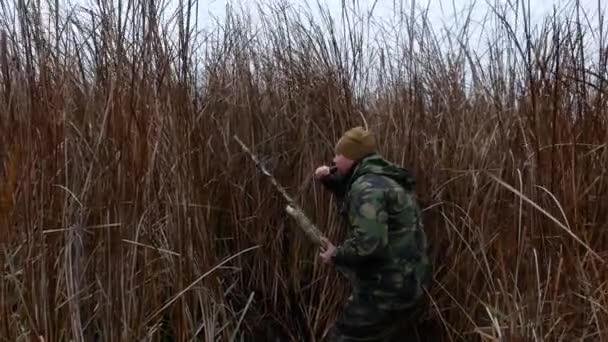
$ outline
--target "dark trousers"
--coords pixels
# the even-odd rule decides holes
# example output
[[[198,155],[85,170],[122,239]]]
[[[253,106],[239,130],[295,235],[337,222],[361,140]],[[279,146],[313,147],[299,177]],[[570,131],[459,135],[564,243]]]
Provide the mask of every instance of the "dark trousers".
[[[380,309],[376,303],[371,298],[360,295],[355,295],[348,300],[338,318],[329,336],[328,341],[333,342],[348,342],[363,341],[367,342],[418,341],[416,328],[417,322],[427,305],[423,299],[415,306],[410,308],[398,311],[389,311]]]

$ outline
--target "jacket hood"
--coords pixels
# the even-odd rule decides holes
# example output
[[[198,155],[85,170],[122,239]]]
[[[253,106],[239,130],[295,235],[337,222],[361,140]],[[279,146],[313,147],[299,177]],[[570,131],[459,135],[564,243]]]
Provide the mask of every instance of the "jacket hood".
[[[411,173],[406,169],[398,165],[387,160],[377,153],[374,153],[362,159],[353,166],[352,176],[350,178],[350,184],[360,177],[366,174],[372,174],[389,177],[404,187],[406,190],[411,191],[415,189],[415,179]]]

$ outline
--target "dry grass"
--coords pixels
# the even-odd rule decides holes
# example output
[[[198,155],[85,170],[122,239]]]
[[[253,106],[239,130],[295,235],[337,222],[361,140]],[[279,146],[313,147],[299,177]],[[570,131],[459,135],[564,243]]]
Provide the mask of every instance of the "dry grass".
[[[157,1],[98,2],[94,8],[57,8],[58,2],[18,1],[0,6],[0,173],[1,272],[0,340],[89,341],[95,338],[110,341],[157,340],[169,336],[178,341],[247,339],[319,340],[329,327],[346,292],[342,277],[317,263],[314,247],[294,231],[281,199],[231,138],[235,133],[267,159],[278,179],[295,195],[318,225],[337,241],[342,235],[329,196],[309,180],[313,169],[330,156],[332,143],[345,128],[366,122],[379,133],[384,155],[416,171],[436,268],[427,328],[446,341],[608,340],[607,206],[608,202],[605,35],[602,16],[594,25],[581,10],[548,18],[536,32],[531,29],[527,7],[518,2],[488,13],[496,28],[481,50],[471,46],[480,42],[465,15],[460,25],[440,34],[419,11],[409,11],[391,24],[345,11],[345,26],[334,29],[331,17],[277,3],[259,6],[260,25],[255,26],[245,12],[232,12],[212,31],[196,31],[185,4],[173,15]],[[600,50],[588,52],[582,42],[592,40]]]

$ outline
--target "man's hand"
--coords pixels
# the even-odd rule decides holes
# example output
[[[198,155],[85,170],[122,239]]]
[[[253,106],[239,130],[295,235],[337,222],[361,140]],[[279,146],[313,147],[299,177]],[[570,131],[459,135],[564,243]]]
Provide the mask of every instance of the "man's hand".
[[[325,165],[318,167],[315,171],[314,175],[315,179],[319,180],[320,179],[330,174],[330,167]]]
[[[322,252],[321,250],[320,256],[322,260],[322,262],[326,264],[330,264],[333,263],[332,257],[335,256],[337,250],[336,246],[327,239],[328,238],[322,237],[321,240],[324,244],[325,245],[321,247]]]

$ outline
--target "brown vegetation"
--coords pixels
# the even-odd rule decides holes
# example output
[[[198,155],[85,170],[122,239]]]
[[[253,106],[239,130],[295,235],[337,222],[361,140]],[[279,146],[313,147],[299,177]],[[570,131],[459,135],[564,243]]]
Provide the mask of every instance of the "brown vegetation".
[[[45,341],[80,340],[135,341],[172,336],[176,341],[247,339],[319,340],[331,324],[348,287],[340,276],[317,262],[317,250],[299,233],[283,210],[285,204],[231,137],[236,134],[267,160],[278,180],[288,188],[314,220],[336,242],[343,234],[329,196],[310,180],[313,169],[330,157],[332,144],[345,128],[365,122],[379,134],[383,154],[415,171],[436,267],[427,322],[443,340],[608,340],[607,189],[606,50],[602,16],[595,26],[580,9],[547,18],[538,31],[531,30],[527,8],[519,2],[488,13],[496,29],[486,44],[470,31],[472,23],[464,15],[460,26],[440,35],[418,10],[409,11],[392,24],[376,22],[363,12],[345,12],[343,27],[337,27],[324,10],[321,16],[279,3],[259,7],[260,26],[254,26],[245,12],[229,12],[224,23],[211,31],[197,31],[184,1],[173,17],[156,1],[97,2],[95,8],[57,8],[59,1],[44,3],[21,0],[0,6],[2,34],[0,44],[0,262],[0,341],[20,341],[43,337]],[[582,44],[587,40],[597,45],[590,53]]]

